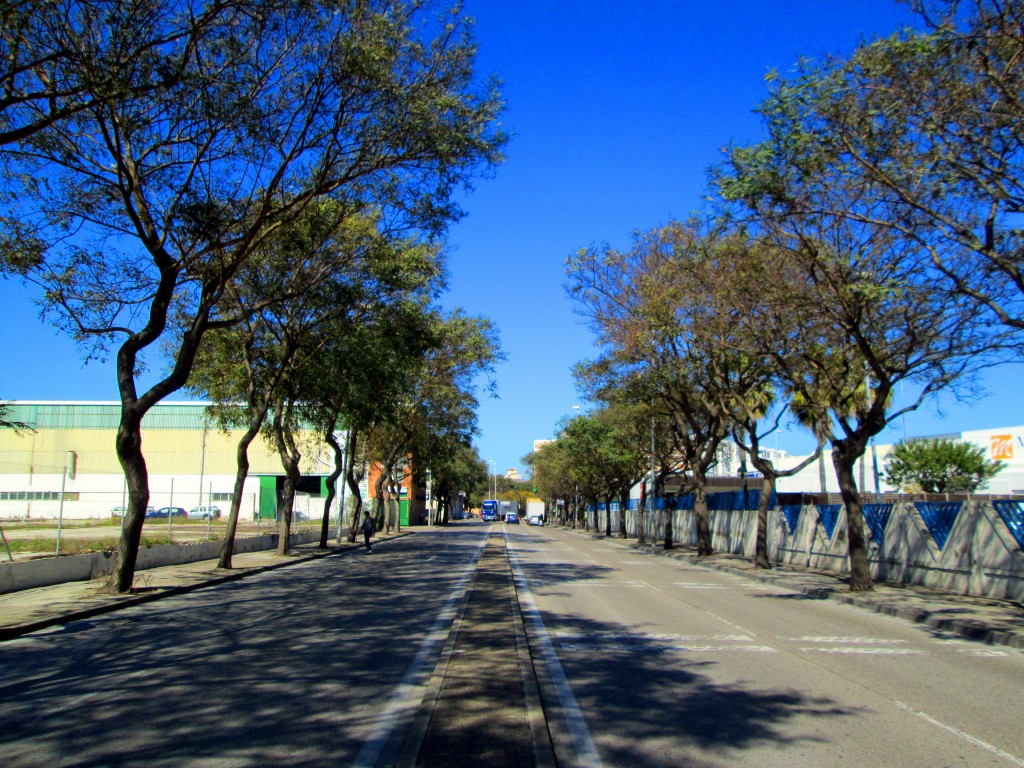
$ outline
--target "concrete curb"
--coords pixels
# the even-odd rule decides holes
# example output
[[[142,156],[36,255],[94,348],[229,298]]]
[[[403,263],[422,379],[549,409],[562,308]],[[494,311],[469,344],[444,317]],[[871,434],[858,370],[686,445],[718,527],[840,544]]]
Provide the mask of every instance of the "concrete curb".
[[[936,615],[925,608],[893,605],[870,597],[843,591],[836,587],[815,587],[791,583],[787,578],[774,576],[772,571],[752,571],[708,560],[686,552],[660,549],[654,544],[640,544],[634,539],[621,539],[615,536],[609,537],[602,533],[596,534],[592,531],[574,531],[598,540],[615,542],[644,553],[678,560],[707,569],[728,573],[793,591],[815,599],[832,600],[876,613],[906,620],[972,640],[1024,650],[1024,635],[995,629],[970,619],[952,619]]]
[[[151,592],[127,595],[109,595],[111,602],[74,611],[65,612],[24,624],[0,627],[0,642],[17,638],[27,634],[49,628],[87,619],[173,596],[185,594],[209,587],[240,580],[253,575],[276,570],[293,565],[361,549],[362,544],[335,545],[327,550],[294,556],[283,562],[229,571],[223,575],[204,578],[194,583],[155,589]],[[382,540],[388,541],[410,535],[404,532]]]

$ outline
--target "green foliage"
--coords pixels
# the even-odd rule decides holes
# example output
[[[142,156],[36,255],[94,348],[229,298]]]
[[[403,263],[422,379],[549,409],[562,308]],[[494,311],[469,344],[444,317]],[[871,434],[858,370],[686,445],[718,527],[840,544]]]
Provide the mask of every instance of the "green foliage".
[[[988,481],[1005,467],[1004,462],[987,460],[984,449],[966,441],[940,440],[921,440],[898,443],[886,459],[885,472],[888,482],[902,489],[915,486],[928,493],[970,493],[984,487]]]
[[[0,429],[12,429],[16,435],[21,436],[25,434],[31,434],[36,431],[31,425],[18,421],[10,419],[10,404],[0,401]]]

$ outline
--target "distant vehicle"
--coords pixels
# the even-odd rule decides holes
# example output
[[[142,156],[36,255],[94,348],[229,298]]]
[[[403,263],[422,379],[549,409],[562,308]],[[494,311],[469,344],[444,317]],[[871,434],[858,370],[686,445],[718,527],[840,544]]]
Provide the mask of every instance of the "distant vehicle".
[[[185,509],[180,507],[164,507],[151,511],[147,510],[146,517],[150,518],[186,517],[187,513]]]
[[[516,512],[507,512],[505,518],[505,522],[508,524],[518,524],[519,520],[518,516]]]
[[[533,518],[539,518],[541,523],[529,523],[533,525],[539,524],[542,525],[545,517],[545,504],[542,500],[536,499],[529,499],[526,503],[526,507],[525,516],[528,522]]]
[[[511,500],[500,500],[498,503],[498,508],[497,513],[499,518],[502,520],[506,519],[507,514],[512,513],[518,513],[518,502]]]
[[[494,500],[485,500],[482,505],[482,512],[481,517],[484,522],[495,522],[497,518],[498,502]]]
[[[542,516],[534,515],[527,518],[527,524],[533,526],[543,526],[544,520]]]
[[[187,514],[189,519],[219,519],[221,516],[221,511],[219,507],[215,506],[201,506],[189,510]]]

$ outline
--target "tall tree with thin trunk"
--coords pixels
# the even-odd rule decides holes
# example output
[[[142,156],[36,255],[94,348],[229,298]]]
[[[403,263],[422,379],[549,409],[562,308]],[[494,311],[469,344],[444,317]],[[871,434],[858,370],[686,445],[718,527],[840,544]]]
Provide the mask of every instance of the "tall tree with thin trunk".
[[[60,4],[38,4],[31,22],[17,26],[16,48],[30,56],[33,78],[41,81],[59,69],[59,80],[83,86],[73,99],[86,105],[3,147],[5,180],[19,188],[12,210],[0,220],[4,264],[17,260],[26,279],[42,288],[55,323],[97,356],[114,347],[122,411],[115,447],[127,480],[129,505],[109,589],[130,590],[149,491],[141,437],[141,421],[151,407],[186,384],[205,333],[240,320],[220,307],[228,285],[265,238],[314,200],[330,195],[354,212],[380,211],[390,229],[416,227],[436,235],[459,213],[452,196],[477,170],[498,161],[504,137],[494,128],[500,104],[493,83],[480,84],[474,73],[475,48],[466,18],[457,10],[439,23],[414,1],[331,3],[248,3],[200,36],[179,34],[188,6],[167,14],[162,4],[111,4],[86,22]],[[31,58],[53,29],[58,36],[125,43],[118,51],[145,51],[120,76],[122,82],[142,84],[142,91],[109,98],[110,77],[95,69],[125,57]],[[167,373],[140,392],[138,371],[159,363],[160,350],[168,357]],[[161,350],[172,315],[182,330]],[[32,110],[50,104],[45,96],[17,107]]]

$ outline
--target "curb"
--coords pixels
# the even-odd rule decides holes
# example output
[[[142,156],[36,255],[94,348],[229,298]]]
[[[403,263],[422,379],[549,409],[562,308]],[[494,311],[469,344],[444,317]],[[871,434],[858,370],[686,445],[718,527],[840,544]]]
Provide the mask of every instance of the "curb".
[[[710,570],[715,570],[787,589],[815,599],[831,600],[876,613],[902,619],[956,635],[966,639],[1024,650],[1024,636],[1010,632],[995,629],[970,620],[945,618],[923,608],[896,606],[829,587],[812,587],[797,585],[787,582],[785,578],[775,578],[770,572],[754,572],[721,563],[711,562],[689,553],[660,549],[652,544],[640,544],[633,539],[621,539],[583,530],[580,535],[587,535],[596,540],[619,542],[640,552],[682,561]]]
[[[256,574],[264,573],[297,564],[336,555],[359,549],[361,545],[347,543],[324,551],[294,556],[286,561],[262,566],[256,566],[243,570],[233,570],[223,575],[206,578],[191,584],[161,588],[152,592],[126,596],[110,595],[112,602],[105,604],[59,614],[23,624],[0,627],[0,642],[11,640],[33,632],[94,617],[173,596],[185,594],[205,588],[240,580]],[[388,537],[385,541],[410,535],[404,532]]]

